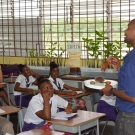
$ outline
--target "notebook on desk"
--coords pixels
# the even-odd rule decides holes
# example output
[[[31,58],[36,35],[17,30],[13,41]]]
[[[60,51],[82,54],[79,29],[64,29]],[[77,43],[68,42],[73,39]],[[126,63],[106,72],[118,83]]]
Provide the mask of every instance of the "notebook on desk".
[[[69,120],[74,117],[77,116],[77,113],[66,114],[66,112],[59,112],[52,116],[53,119],[64,120]]]
[[[1,109],[0,108],[0,113],[5,113],[5,111]]]

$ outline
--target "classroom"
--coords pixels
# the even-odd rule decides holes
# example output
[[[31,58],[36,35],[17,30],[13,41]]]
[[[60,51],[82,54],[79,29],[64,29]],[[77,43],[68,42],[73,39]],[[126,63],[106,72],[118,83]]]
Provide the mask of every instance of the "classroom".
[[[0,5],[0,90],[0,135],[87,135],[135,135],[134,123],[135,107],[135,82],[134,84],[135,74],[135,14],[135,0],[1,0]]]

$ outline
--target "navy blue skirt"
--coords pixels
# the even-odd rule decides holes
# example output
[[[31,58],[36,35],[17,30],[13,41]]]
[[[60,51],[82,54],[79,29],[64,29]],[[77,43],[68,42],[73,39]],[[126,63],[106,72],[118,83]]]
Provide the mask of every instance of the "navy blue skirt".
[[[107,120],[116,121],[116,119],[118,112],[116,108],[115,107],[108,104],[104,101],[102,100],[100,100],[97,107],[97,112],[101,113],[105,113],[107,115],[105,117]]]
[[[34,95],[32,94],[28,95],[26,95],[22,97],[21,106],[22,107],[28,107],[30,101]],[[20,95],[16,95],[18,96],[15,96],[15,102],[18,107],[20,104]]]

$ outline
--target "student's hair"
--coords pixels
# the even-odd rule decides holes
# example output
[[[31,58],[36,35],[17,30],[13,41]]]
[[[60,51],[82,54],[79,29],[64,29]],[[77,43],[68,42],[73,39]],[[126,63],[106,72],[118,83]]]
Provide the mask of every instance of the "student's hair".
[[[59,65],[54,62],[50,62],[50,72],[55,68],[59,68]]]
[[[19,64],[18,66],[20,73],[22,73],[24,68],[27,66],[25,65]]]
[[[40,89],[40,85],[45,82],[51,82],[43,76],[41,76],[37,78],[38,89],[39,87]]]

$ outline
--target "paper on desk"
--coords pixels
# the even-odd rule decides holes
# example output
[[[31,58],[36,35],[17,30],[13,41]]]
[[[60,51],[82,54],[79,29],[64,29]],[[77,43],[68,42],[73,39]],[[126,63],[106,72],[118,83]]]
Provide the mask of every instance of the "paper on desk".
[[[38,86],[34,85],[30,85],[32,86],[27,87],[34,90],[38,90]]]
[[[16,135],[35,135],[34,132],[30,131],[25,131],[27,132],[23,132],[19,134]]]
[[[84,93],[83,92],[83,91],[74,91],[78,94]],[[73,90],[63,90],[69,92]]]
[[[77,91],[76,90],[77,94],[80,94],[84,92],[82,91]]]
[[[66,114],[66,112],[57,112],[59,113],[55,113],[52,117],[54,119],[64,120],[68,120],[76,116],[78,114],[76,113]]]
[[[0,108],[0,113],[5,113],[5,111],[1,109]]]

